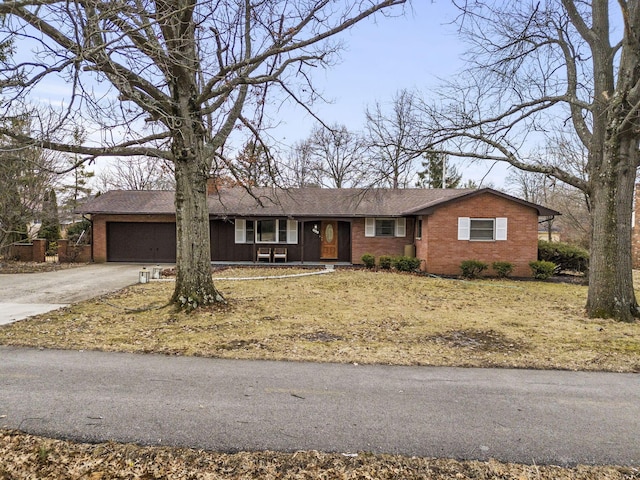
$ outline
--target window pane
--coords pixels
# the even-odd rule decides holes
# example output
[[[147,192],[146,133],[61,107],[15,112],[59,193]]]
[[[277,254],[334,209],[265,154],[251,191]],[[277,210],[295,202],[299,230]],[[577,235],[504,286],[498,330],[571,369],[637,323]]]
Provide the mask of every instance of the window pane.
[[[256,236],[258,242],[276,242],[276,220],[260,220],[256,222],[257,233]]]
[[[286,243],[287,239],[287,223],[286,219],[282,219],[278,220],[278,241],[281,243]]]
[[[246,243],[254,244],[255,238],[254,221],[250,220],[246,220]]]
[[[395,219],[376,219],[375,224],[375,236],[395,236]]]
[[[471,219],[470,224],[470,240],[494,240],[494,219]]]

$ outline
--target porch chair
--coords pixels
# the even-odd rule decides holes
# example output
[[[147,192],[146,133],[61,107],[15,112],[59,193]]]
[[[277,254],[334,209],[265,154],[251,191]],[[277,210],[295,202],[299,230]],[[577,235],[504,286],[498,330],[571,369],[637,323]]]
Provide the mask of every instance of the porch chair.
[[[260,262],[261,259],[265,259],[268,261],[266,262],[271,262],[271,248],[263,247],[259,247],[257,250],[257,262]]]
[[[286,264],[287,260],[287,248],[281,247],[275,247],[274,250],[273,254],[273,258],[274,264],[278,259],[282,259]]]

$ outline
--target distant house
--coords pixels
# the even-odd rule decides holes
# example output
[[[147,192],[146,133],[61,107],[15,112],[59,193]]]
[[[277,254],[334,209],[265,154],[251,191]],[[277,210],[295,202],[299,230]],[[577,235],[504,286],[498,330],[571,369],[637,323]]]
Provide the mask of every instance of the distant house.
[[[362,255],[368,253],[377,256],[411,254],[422,260],[422,268],[430,273],[457,275],[462,260],[477,259],[489,263],[500,260],[513,263],[515,276],[530,276],[529,261],[537,260],[538,218],[559,215],[556,211],[489,189],[338,189],[304,188],[296,189],[254,188],[249,194],[245,189],[236,187],[209,191],[208,202],[210,216],[211,260],[215,262],[239,262],[274,261],[360,264]],[[90,215],[93,225],[93,259],[98,262],[175,262],[176,249],[174,191],[110,191],[88,202],[78,210]],[[273,258],[276,247],[281,255]]]

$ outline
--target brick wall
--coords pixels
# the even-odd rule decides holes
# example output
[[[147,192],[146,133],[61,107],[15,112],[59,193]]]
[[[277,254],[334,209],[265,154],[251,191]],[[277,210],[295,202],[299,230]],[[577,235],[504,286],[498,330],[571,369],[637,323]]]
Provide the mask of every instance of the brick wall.
[[[514,265],[513,276],[527,277],[531,276],[529,262],[537,260],[537,238],[538,220],[537,213],[534,209],[491,194],[487,193],[446,205],[436,210],[432,215],[423,217],[423,231],[422,240],[416,242],[417,257],[426,260],[426,269],[429,273],[451,275],[460,275],[460,264],[463,260],[474,259],[490,264],[495,261],[508,261]],[[458,231],[458,217],[485,218],[507,217],[507,241],[461,241],[457,239]]]
[[[46,249],[47,243],[47,239],[35,239],[30,243],[20,243],[12,244],[9,248],[8,257],[19,261],[28,262],[37,262],[41,263],[45,262]]]
[[[58,242],[58,261],[61,263],[75,262],[80,263],[86,263],[91,261],[91,245],[70,245],[68,239],[60,239]]]
[[[365,218],[355,218],[352,222],[352,263],[357,264],[362,264],[361,256],[366,253],[374,255],[376,258],[382,255],[404,255],[404,250],[405,246],[414,243],[413,235],[414,227],[414,222],[412,218],[407,218],[406,223],[406,237],[365,237]]]
[[[105,215],[99,214],[92,217],[92,238],[93,258],[94,262],[102,263],[107,261],[107,247],[106,243],[107,237],[107,231],[106,227],[108,222],[130,222],[153,223],[158,223],[175,222],[175,215]]]

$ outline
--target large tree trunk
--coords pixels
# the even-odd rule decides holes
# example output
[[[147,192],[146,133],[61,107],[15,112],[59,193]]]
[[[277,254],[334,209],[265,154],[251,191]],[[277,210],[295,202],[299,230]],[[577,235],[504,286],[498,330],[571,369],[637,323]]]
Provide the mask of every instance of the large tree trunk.
[[[176,258],[176,281],[172,302],[181,308],[192,310],[200,306],[207,305],[224,300],[222,296],[214,286],[211,273],[210,230],[207,196],[208,163],[205,159],[187,158],[175,160],[176,195],[175,193],[177,247]],[[198,156],[202,156],[201,148]]]
[[[639,313],[633,286],[631,248],[631,221],[635,178],[636,144],[635,138],[627,138],[605,148],[603,164],[610,167],[601,169],[601,175],[596,176],[592,182],[590,199],[592,208],[592,231],[587,312],[590,317],[611,318],[622,321],[633,321]]]

